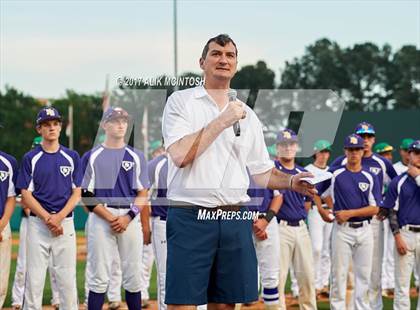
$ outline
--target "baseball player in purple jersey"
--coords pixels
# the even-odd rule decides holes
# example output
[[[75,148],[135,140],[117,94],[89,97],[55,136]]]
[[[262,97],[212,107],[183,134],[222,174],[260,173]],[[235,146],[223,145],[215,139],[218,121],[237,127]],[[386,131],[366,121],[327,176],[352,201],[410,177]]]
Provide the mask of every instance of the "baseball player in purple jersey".
[[[259,218],[254,222],[253,227],[254,232],[253,237],[257,258],[262,288],[261,290],[265,309],[278,309],[279,305],[279,295],[278,291],[279,277],[279,239],[278,226],[275,217],[279,210],[282,200],[282,196],[278,190],[272,190],[258,187],[250,177],[250,186],[247,193],[251,200],[247,204],[249,211],[260,211]]]
[[[60,113],[54,108],[48,107],[40,110],[36,122],[36,129],[42,137],[42,143],[24,155],[17,183],[17,188],[21,189],[23,198],[31,211],[28,224],[27,247],[27,256],[31,258],[27,262],[27,274],[24,294],[23,309],[42,309],[42,297],[47,268],[51,255],[53,268],[57,277],[58,290],[60,302],[60,309],[78,309],[78,304],[76,284],[76,238],[73,220],[73,210],[80,198],[81,172],[79,155],[74,151],[70,150],[59,144],[59,137],[62,126]]]
[[[345,166],[337,166],[330,169],[333,174],[332,178],[322,183],[318,187],[319,192],[334,211],[335,217],[332,234],[331,245],[331,264],[330,303],[331,309],[338,310],[345,309],[347,273],[352,260],[355,282],[354,305],[355,309],[361,309],[370,310],[368,291],[372,267],[373,237],[371,223],[372,216],[377,214],[382,201],[380,185],[376,176],[367,171],[362,165],[364,142],[360,136],[353,134],[346,138],[344,143],[345,155],[347,160]],[[320,209],[320,213],[329,213],[329,211]],[[329,214],[323,214],[323,218],[327,219]]]
[[[16,192],[15,187],[18,169],[17,168],[17,162],[15,158],[10,155],[0,151],[0,309],[2,309],[7,293],[8,281],[10,269],[12,240],[11,239],[11,231],[9,223],[11,217],[15,206],[15,200]]]
[[[147,165],[143,153],[138,150],[126,145],[125,138],[130,117],[124,109],[117,107],[111,107],[104,113],[101,124],[105,132],[106,136],[104,143],[85,153],[82,158],[82,165],[85,172],[83,180],[83,199],[85,204],[92,212],[89,217],[88,244],[88,260],[92,262],[88,286],[89,287],[88,308],[92,310],[102,309],[105,295],[111,275],[113,253],[118,252],[121,260],[122,280],[122,285],[125,290],[126,302],[130,310],[141,309],[141,273],[142,263],[141,258],[143,239],[139,214],[141,209],[147,205],[147,198],[149,183],[147,173]]]
[[[409,155],[409,166],[408,171],[400,175],[391,181],[384,202],[384,208],[390,210],[390,225],[394,236],[396,249],[394,257],[395,259],[395,283],[394,310],[406,310],[410,309],[410,298],[409,293],[411,276],[413,268],[420,274],[420,139],[411,144],[408,149]],[[417,303],[417,310],[420,310],[420,298]]]
[[[388,160],[377,154],[373,153],[372,148],[375,142],[375,129],[370,123],[362,122],[356,126],[355,133],[363,138],[364,142],[364,152],[362,160],[362,165],[364,169],[377,176],[382,192],[384,192],[385,185],[390,183],[391,180],[397,175],[395,170],[392,165]],[[373,256],[372,275],[370,283],[370,304],[372,310],[379,310],[383,308],[382,299],[382,288],[381,281],[382,266],[384,247],[384,241],[383,222],[374,217],[372,220],[372,227],[374,243]],[[336,159],[331,165],[331,167],[342,166],[347,163],[347,159],[344,155]]]
[[[307,213],[311,205],[311,201],[301,194],[288,190],[281,190],[282,198],[280,210],[277,215],[280,249],[280,264],[279,291],[280,309],[286,309],[284,291],[290,264],[292,265],[299,289],[299,304],[302,309],[317,309],[315,289],[314,276],[312,249],[311,241],[306,223]],[[277,159],[275,163],[276,168],[285,173],[293,175],[307,171],[295,163],[295,158],[298,147],[297,135],[289,128],[279,132],[277,139]]]

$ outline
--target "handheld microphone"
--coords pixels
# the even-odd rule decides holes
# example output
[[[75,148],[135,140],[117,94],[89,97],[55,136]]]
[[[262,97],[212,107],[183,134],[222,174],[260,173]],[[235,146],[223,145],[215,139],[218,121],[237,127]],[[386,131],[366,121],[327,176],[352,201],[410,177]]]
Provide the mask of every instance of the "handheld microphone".
[[[228,93],[229,102],[237,101],[236,100],[237,96],[237,92],[235,90],[231,89]],[[239,121],[236,121],[233,125],[233,130],[236,137],[240,136],[240,126]]]

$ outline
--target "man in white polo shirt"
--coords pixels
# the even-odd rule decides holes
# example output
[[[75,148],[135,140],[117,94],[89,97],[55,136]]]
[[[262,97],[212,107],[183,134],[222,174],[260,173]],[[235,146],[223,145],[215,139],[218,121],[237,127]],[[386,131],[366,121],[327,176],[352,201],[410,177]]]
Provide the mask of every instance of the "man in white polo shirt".
[[[247,218],[241,203],[248,201],[247,190],[249,183],[247,168],[259,186],[275,189],[292,189],[311,196],[316,191],[308,183],[301,181],[302,177],[312,176],[309,172],[293,176],[285,174],[276,169],[267,152],[261,124],[254,112],[242,102],[238,101],[230,89],[230,82],[236,72],[237,64],[237,49],[233,40],[227,35],[220,35],[209,40],[205,46],[199,62],[204,74],[205,82],[204,86],[184,90],[173,93],[168,99],[163,116],[163,132],[168,158],[167,196],[171,204],[167,217],[167,265],[165,302],[169,310],[180,309],[195,309],[196,305],[208,303],[208,309],[233,309],[235,303],[244,303],[257,300],[257,262],[252,239],[252,219]],[[203,212],[234,215],[236,220],[229,220],[223,216],[208,220],[199,220],[198,215]],[[237,126],[233,126],[238,121],[240,126],[240,133]],[[273,217],[274,213],[266,216]]]

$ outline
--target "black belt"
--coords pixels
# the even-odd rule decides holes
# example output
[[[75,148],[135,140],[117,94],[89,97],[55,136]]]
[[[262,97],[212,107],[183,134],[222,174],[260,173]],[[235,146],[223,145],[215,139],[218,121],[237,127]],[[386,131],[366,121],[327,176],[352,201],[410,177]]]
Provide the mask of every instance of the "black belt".
[[[206,210],[210,212],[219,210],[226,211],[240,211],[240,210],[243,206],[238,204],[236,205],[228,205],[213,207],[205,207],[183,202],[171,202],[170,207],[180,208],[193,210],[197,210],[201,209]]]
[[[158,218],[163,221],[166,221],[167,219],[167,217],[166,216],[152,215],[152,217]]]
[[[408,225],[408,230],[416,233],[420,233],[420,227],[416,226],[412,226]]]
[[[65,217],[68,218],[73,216],[73,212],[71,212]],[[37,217],[37,215],[31,211],[30,214],[30,216],[35,217]],[[52,213],[55,214],[57,213]]]
[[[280,219],[280,221],[286,222],[287,226],[297,227],[302,225],[299,224],[304,220],[291,221]]]
[[[369,225],[371,220],[369,219],[370,220],[366,220],[359,222],[348,222],[349,224],[347,225],[351,228],[355,228],[354,229],[360,228],[364,226],[364,221],[365,223],[367,221]]]
[[[115,209],[130,209],[131,206],[129,205],[124,204],[118,205],[110,205],[106,204],[106,208],[107,207]]]

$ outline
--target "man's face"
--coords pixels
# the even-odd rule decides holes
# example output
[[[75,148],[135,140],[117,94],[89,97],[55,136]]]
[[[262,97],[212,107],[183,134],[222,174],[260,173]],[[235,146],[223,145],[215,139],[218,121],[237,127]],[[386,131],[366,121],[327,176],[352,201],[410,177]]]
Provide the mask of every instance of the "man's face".
[[[387,152],[380,153],[380,155],[386,158],[391,162],[393,161],[393,156],[391,151]]]
[[[119,139],[124,138],[128,127],[128,120],[125,118],[115,118],[103,123],[103,128],[105,131],[106,135],[115,139]]]
[[[364,149],[360,148],[349,148],[345,149],[345,154],[347,158],[347,162],[354,165],[356,164],[360,164],[361,163],[364,152]]]
[[[322,151],[316,153],[315,155],[317,160],[324,163],[328,162],[328,161],[330,157],[330,151],[326,150],[322,150]]]
[[[373,146],[375,142],[375,136],[371,134],[361,134],[360,137],[362,137],[364,141],[364,151],[367,152],[371,151]]]
[[[236,47],[230,42],[222,46],[214,42],[209,43],[209,48],[206,57],[200,59],[200,67],[204,72],[205,79],[229,80],[232,79],[236,72],[237,64]]]
[[[402,162],[406,165],[409,163],[409,152],[407,150],[401,149],[400,152]]]
[[[38,126],[37,125],[37,130],[38,134],[42,137],[43,140],[47,141],[51,141],[58,140],[60,135],[62,124],[59,120],[51,120],[43,122]]]
[[[277,146],[277,157],[280,158],[288,160],[290,160],[295,159],[298,148],[298,144],[295,142],[287,142],[285,143],[278,143]]]
[[[413,151],[409,152],[409,163],[414,166],[420,169],[420,151]]]

